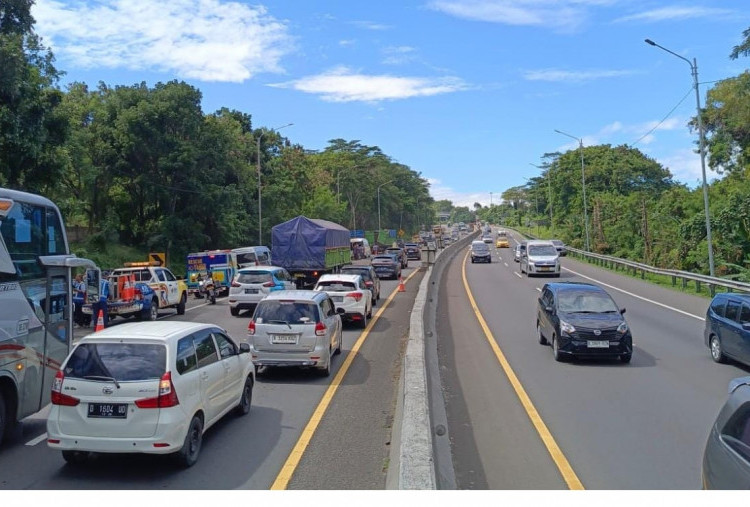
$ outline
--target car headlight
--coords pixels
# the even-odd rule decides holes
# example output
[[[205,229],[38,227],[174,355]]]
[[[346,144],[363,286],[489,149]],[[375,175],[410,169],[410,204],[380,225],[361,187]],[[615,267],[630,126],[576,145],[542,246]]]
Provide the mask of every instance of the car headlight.
[[[618,326],[617,331],[617,333],[622,334],[624,334],[628,332],[629,328],[626,322],[624,321]]]
[[[569,334],[573,334],[576,331],[574,326],[562,320],[560,320],[560,326],[561,332]]]

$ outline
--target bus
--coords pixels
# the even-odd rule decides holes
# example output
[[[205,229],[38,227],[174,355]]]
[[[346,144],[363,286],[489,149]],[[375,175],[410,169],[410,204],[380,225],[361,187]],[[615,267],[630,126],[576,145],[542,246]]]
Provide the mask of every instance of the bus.
[[[15,426],[24,418],[39,411],[49,403],[52,381],[62,362],[70,351],[73,333],[72,304],[72,270],[77,268],[90,269],[97,282],[88,288],[87,295],[91,299],[98,296],[98,270],[92,261],[71,255],[60,211],[52,201],[41,196],[0,187],[0,441],[11,434]]]

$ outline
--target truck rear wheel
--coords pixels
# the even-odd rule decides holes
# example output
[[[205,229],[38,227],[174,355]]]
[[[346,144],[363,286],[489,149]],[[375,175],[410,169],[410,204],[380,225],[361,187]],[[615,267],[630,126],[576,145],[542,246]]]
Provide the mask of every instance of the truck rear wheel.
[[[2,443],[6,428],[8,425],[6,417],[7,412],[6,407],[4,396],[2,390],[0,390],[0,443]]]

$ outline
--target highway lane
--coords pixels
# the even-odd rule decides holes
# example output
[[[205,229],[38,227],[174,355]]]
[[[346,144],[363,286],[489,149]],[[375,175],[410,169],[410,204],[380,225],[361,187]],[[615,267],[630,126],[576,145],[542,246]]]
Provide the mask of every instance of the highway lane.
[[[709,429],[726,398],[727,381],[748,371],[736,365],[714,365],[702,340],[703,316],[709,300],[677,293],[563,257],[563,274],[559,280],[589,281],[580,274],[620,289],[606,287],[619,306],[627,309],[625,316],[632,330],[636,349],[629,366],[615,361],[582,361],[555,363],[549,347],[538,345],[535,334],[536,302],[543,283],[557,279],[519,277],[518,265],[512,259],[512,249],[493,250],[493,264],[466,264],[467,280],[479,308],[496,340],[532,401],[584,487],[596,489],[699,489],[701,459]],[[456,257],[443,281],[438,313],[444,316],[438,327],[444,388],[451,395],[446,400],[458,487],[539,489],[565,486],[550,457],[539,452],[539,435],[534,438],[531,423],[509,391],[509,385],[476,322],[473,312],[465,310],[467,299],[461,276],[463,256]]]
[[[326,390],[349,355],[363,331],[352,325],[345,325],[343,353],[334,359],[334,370],[330,378],[320,378],[315,372],[291,369],[271,371],[257,378],[250,417],[240,418],[229,415],[206,433],[199,463],[187,470],[176,469],[167,458],[138,455],[100,455],[84,470],[66,465],[59,452],[47,448],[44,438],[47,409],[25,420],[16,436],[0,449],[0,489],[267,489],[271,487]],[[396,293],[393,301],[369,330],[369,335],[359,350],[333,399],[290,484],[289,488],[326,489],[380,489],[385,487],[389,438],[400,367],[400,349],[414,297],[423,273],[419,271],[407,284],[407,293]],[[245,337],[249,314],[231,317],[225,299],[219,299],[218,305],[206,305],[200,300],[192,301],[184,317],[166,310],[159,315],[169,319],[215,323],[227,329],[230,335],[239,340]],[[373,312],[378,312],[389,295],[397,290],[398,281],[381,280],[381,301]],[[404,280],[419,266],[418,261],[411,261],[409,269],[404,271]]]

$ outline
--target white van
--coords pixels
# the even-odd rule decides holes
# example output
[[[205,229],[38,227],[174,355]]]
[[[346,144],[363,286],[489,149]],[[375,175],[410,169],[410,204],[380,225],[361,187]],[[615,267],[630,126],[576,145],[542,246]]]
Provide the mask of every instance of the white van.
[[[355,247],[362,247],[362,252],[363,258],[370,258],[371,254],[371,248],[368,240],[364,238],[351,238],[350,241],[353,257],[354,258]]]
[[[231,252],[236,260],[237,269],[241,269],[246,267],[261,266],[272,266],[271,253],[269,248],[265,246],[251,246],[232,249]]]
[[[537,240],[530,240],[526,242],[526,249],[521,251],[521,257],[519,263],[521,273],[526,273],[527,277],[536,274],[549,274],[555,277],[559,277],[561,268],[558,251],[553,243],[549,241]]]

